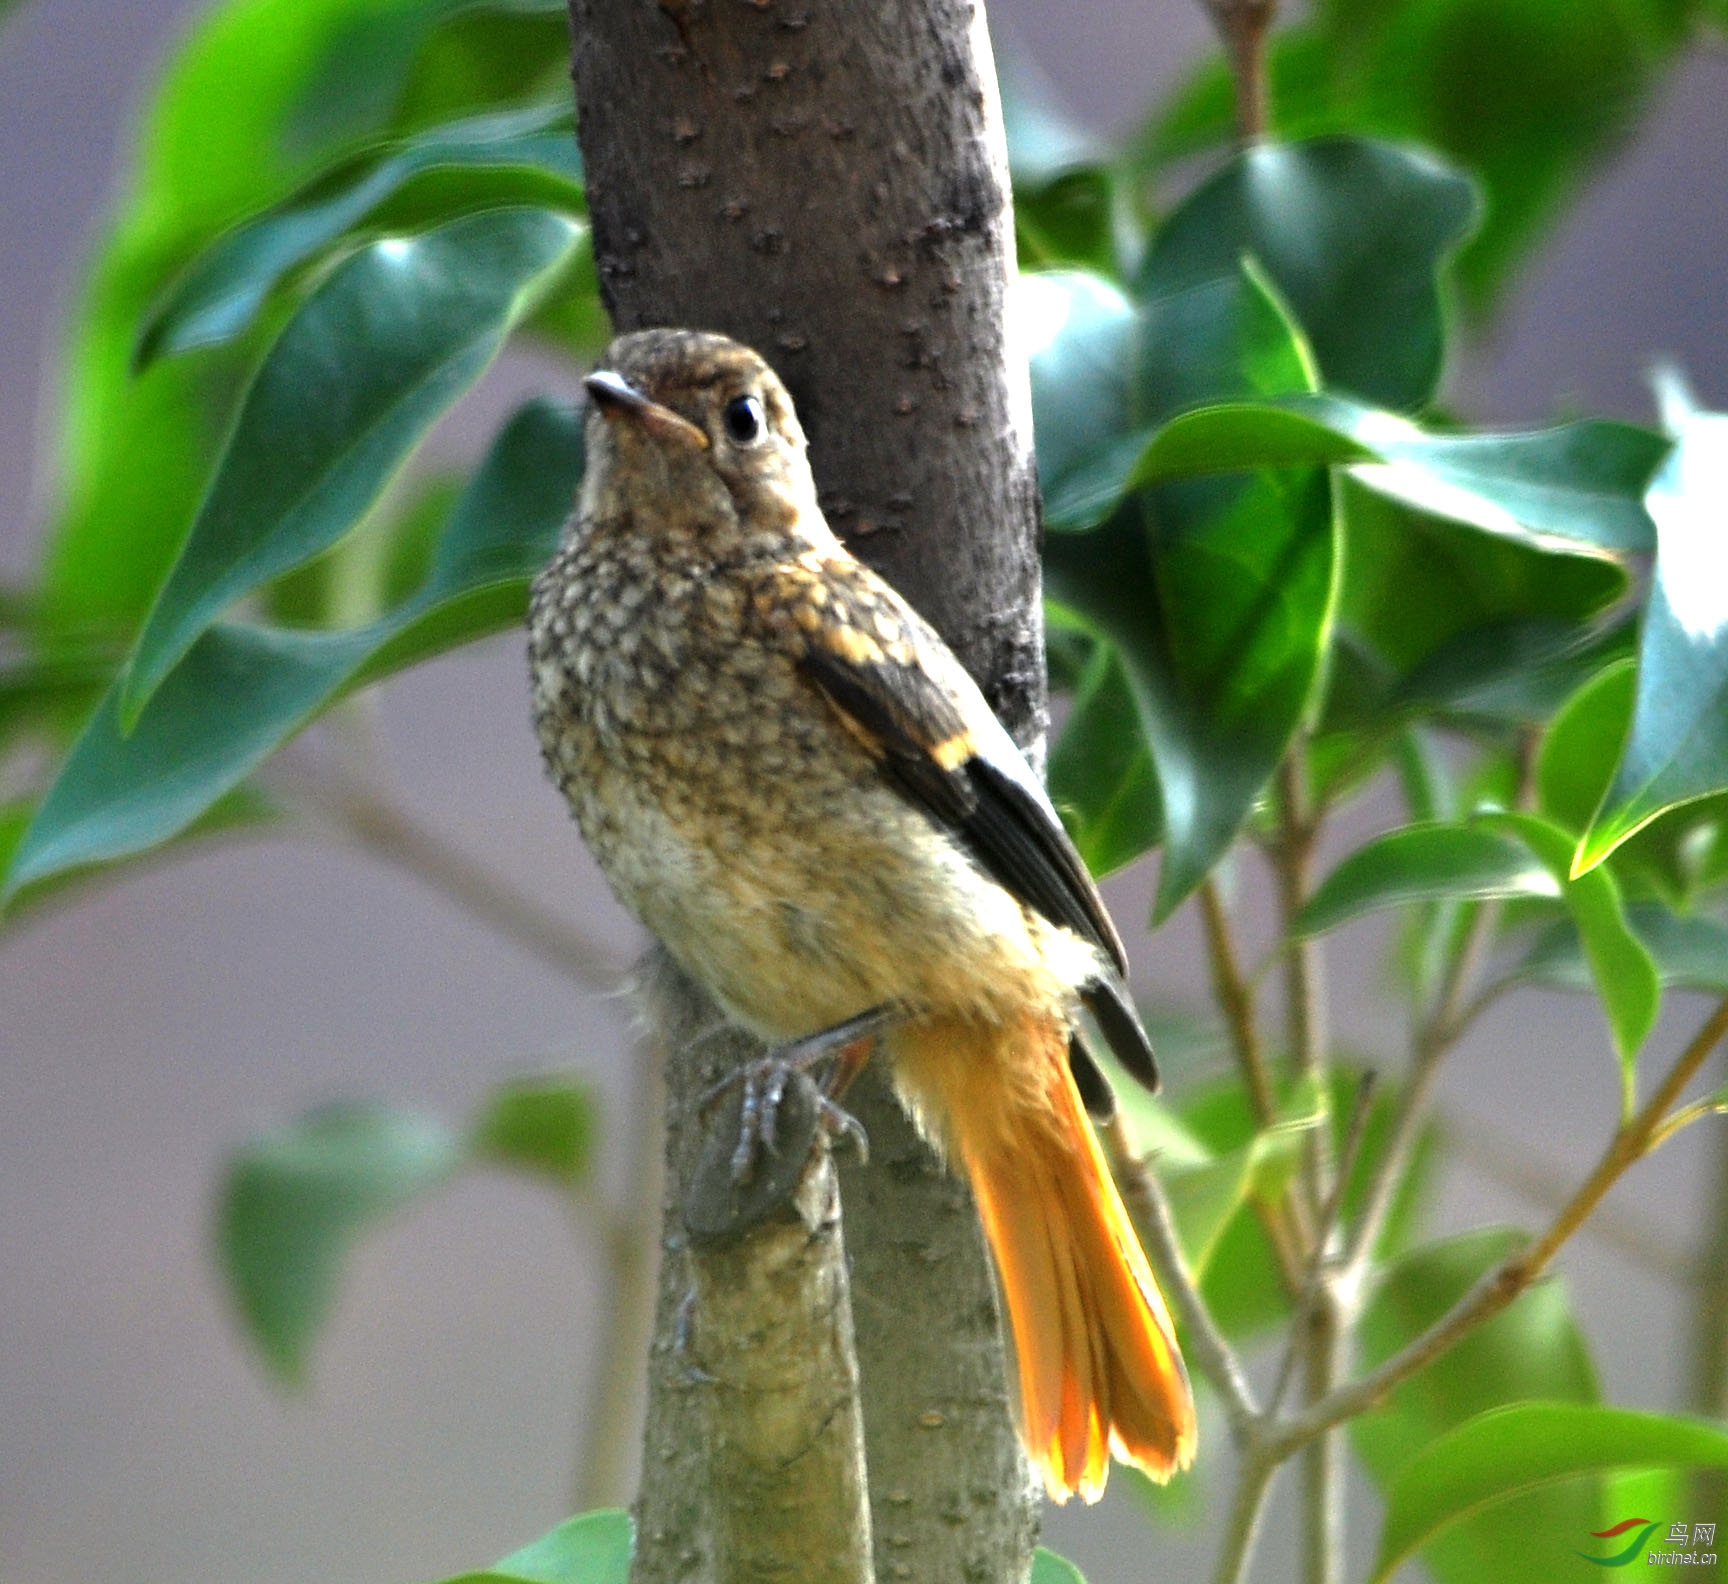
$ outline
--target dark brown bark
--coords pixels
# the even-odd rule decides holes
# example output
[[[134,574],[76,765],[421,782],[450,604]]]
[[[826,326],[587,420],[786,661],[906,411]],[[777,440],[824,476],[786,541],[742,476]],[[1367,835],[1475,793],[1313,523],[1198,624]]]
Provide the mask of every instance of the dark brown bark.
[[[672,324],[719,330],[758,347],[784,378],[799,406],[823,503],[836,530],[939,626],[1017,737],[1037,747],[1045,720],[1034,479],[1026,369],[1008,334],[1003,306],[1012,272],[1012,226],[999,107],[981,8],[958,0],[893,0],[871,7],[804,0],[571,0],[577,97],[601,287],[617,330]],[[969,1196],[918,1141],[874,1071],[850,1097],[873,1143],[869,1166],[842,1171],[878,1579],[1023,1580],[1029,1569],[1036,1510],[1012,1423],[994,1284]],[[698,1420],[674,1339],[691,1276],[680,1233],[669,1219],[639,1520],[638,1581],[709,1578]],[[674,1136],[668,1208],[675,1217],[685,1159]]]

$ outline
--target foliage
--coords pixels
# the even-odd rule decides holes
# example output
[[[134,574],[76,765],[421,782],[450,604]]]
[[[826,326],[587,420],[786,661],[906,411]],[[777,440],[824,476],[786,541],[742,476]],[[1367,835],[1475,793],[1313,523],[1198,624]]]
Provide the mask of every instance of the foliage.
[[[1374,909],[1398,910],[1402,985],[1431,1062],[1491,998],[1537,983],[1595,992],[1625,1116],[1644,1092],[1639,1063],[1669,985],[1728,990],[1728,416],[1699,411],[1676,375],[1664,384],[1664,434],[1594,419],[1506,435],[1460,429],[1441,403],[1454,281],[1480,312],[1600,151],[1622,135],[1703,12],[1685,0],[1473,0],[1320,0],[1271,50],[1279,140],[1225,156],[1161,214],[1149,182],[1224,136],[1231,84],[1212,64],[1114,161],[1020,93],[1008,100],[1036,434],[1046,501],[1050,650],[1073,701],[1051,756],[1051,789],[1097,873],[1160,851],[1155,923],[1259,853],[1287,880],[1283,956]],[[262,827],[296,805],[275,757],[298,734],[382,678],[520,621],[529,575],[548,555],[583,466],[576,416],[544,400],[521,408],[460,485],[409,483],[422,441],[509,342],[531,339],[580,360],[604,338],[568,102],[560,5],[550,0],[230,0],[190,37],[150,108],[134,188],[91,269],[69,344],[61,442],[67,485],[35,586],[0,601],[0,768],[54,767],[0,814],[0,853],[11,910],[208,833]],[[1510,1230],[1419,1243],[1421,1183],[1436,1142],[1388,1086],[1347,1126],[1358,1065],[1331,1051],[1265,1052],[1258,1024],[1221,1005],[1239,1070],[1177,1070],[1172,1103],[1132,1102],[1142,1144],[1159,1150],[1188,1263],[1227,1342],[1262,1340],[1307,1298],[1278,1248],[1319,1158],[1335,1150],[1350,1171],[1334,1198],[1365,1297],[1351,1316],[1367,1367],[1395,1358],[1522,1246]],[[1531,1540],[1583,1533],[1614,1506],[1623,1469],[1725,1464],[1719,1431],[1608,1406],[1561,1287],[1537,1286],[1354,1421],[1353,1446],[1388,1502],[1376,1578],[1417,1550],[1440,1581],[1549,1576]],[[377,1107],[336,1107],[245,1147],[226,1178],[217,1248],[241,1318],[276,1373],[301,1376],[353,1241],[374,1221],[475,1163],[527,1168],[565,1195],[583,1187],[595,1122],[582,1092],[556,1082],[506,1087],[465,1134]],[[469,1580],[621,1580],[630,1540],[621,1514],[589,1514]],[[1389,785],[1405,812],[1316,882],[1300,863],[1323,819]],[[1041,1553],[1040,1584],[1079,1575]],[[1253,1065],[1273,1067],[1270,1101],[1255,1096]]]

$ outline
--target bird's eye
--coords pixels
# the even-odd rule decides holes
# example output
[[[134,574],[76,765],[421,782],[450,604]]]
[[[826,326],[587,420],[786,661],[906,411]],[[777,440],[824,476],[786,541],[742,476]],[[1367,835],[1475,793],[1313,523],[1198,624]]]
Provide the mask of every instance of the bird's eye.
[[[766,427],[763,405],[756,395],[742,395],[729,400],[723,411],[723,424],[728,437],[737,445],[750,445],[761,439]]]

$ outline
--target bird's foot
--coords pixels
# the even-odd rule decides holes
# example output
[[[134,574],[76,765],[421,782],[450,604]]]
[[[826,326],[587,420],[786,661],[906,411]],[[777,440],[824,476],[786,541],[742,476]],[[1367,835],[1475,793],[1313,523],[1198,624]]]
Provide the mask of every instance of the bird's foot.
[[[879,1033],[906,1014],[890,1004],[874,1008],[845,1021],[773,1049],[729,1074],[702,1095],[698,1104],[704,1112],[736,1088],[742,1088],[738,1137],[730,1161],[732,1181],[739,1186],[751,1181],[762,1158],[777,1155],[781,1137],[781,1115],[790,1085],[825,1059],[834,1058],[824,1085],[813,1093],[817,1124],[835,1138],[851,1139],[863,1160],[868,1156],[868,1139],[862,1126],[837,1100],[866,1064]]]

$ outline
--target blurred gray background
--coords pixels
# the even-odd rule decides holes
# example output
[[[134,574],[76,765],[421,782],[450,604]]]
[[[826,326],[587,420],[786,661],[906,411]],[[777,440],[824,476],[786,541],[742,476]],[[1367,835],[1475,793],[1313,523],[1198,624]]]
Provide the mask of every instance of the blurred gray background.
[[[543,1531],[567,1511],[601,1272],[596,1237],[536,1186],[495,1177],[467,1179],[369,1241],[355,1264],[307,1393],[290,1399],[271,1389],[231,1327],[204,1248],[212,1184],[225,1148],[323,1099],[374,1095],[460,1121],[489,1083],[519,1071],[571,1064],[594,1080],[615,1118],[630,1095],[623,1004],[584,996],[414,882],[363,857],[300,841],[220,849],[128,878],[0,938],[0,1584],[312,1579],[397,1584],[480,1565]],[[1642,373],[1654,353],[1681,356],[1704,395],[1728,399],[1728,59],[1699,56],[1673,78],[1638,140],[1606,169],[1525,278],[1491,341],[1473,347],[1452,381],[1460,407],[1481,419],[1538,422],[1564,407],[1649,420]],[[0,577],[31,567],[50,489],[54,352],[78,268],[128,164],[127,132],[162,54],[198,8],[197,0],[25,0],[0,28]],[[427,823],[624,953],[637,936],[604,891],[539,766],[528,725],[520,643],[507,638],[414,673],[384,692],[377,717],[400,795]],[[1508,1155],[1583,1170],[1612,1125],[1616,1084],[1604,1032],[1588,1002],[1530,995],[1500,1006],[1457,1054],[1441,1088],[1449,1112],[1484,1125]],[[1078,119],[1118,132],[1208,44],[1197,0],[1092,0],[1072,8],[995,0],[994,31],[1035,58]],[[1637,1405],[1672,1405],[1681,1391],[1680,1293],[1642,1263],[1586,1238],[1561,1260],[1612,1396]],[[1194,1576],[1211,1547],[1203,1530],[1148,1532],[1116,1485],[1103,1508],[1054,1517],[1048,1538],[1100,1584]],[[1685,1248],[1699,1215],[1703,1137],[1686,1136],[1642,1168],[1612,1202],[1644,1249]],[[1348,1044],[1399,1064],[1404,1036],[1380,982],[1384,930],[1372,925],[1335,940],[1336,1026]],[[1205,981],[1194,930],[1185,915],[1137,950],[1139,986],[1158,1000],[1198,999]],[[1477,1167],[1453,1162],[1441,1174],[1437,1227],[1535,1219],[1533,1210]],[[509,396],[556,377],[525,360],[503,370],[439,444],[469,446]],[[1125,926],[1146,915],[1148,877],[1131,872],[1110,888]],[[1672,1049],[1700,1009],[1674,997],[1651,1050]],[[1257,1578],[1288,1577],[1274,1519]]]

